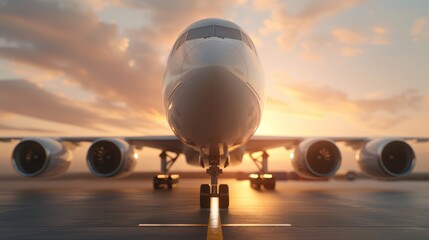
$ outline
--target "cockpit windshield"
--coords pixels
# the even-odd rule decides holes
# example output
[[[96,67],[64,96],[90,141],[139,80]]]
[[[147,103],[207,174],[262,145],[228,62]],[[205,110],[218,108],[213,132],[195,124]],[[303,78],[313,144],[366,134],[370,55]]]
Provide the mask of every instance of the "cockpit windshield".
[[[195,39],[212,37],[214,36],[213,27],[213,25],[209,25],[211,26],[208,26],[192,29],[188,31],[187,39],[185,40],[191,40]]]
[[[185,41],[197,39],[214,37],[225,38],[243,41],[251,49],[256,52],[255,47],[252,41],[246,34],[242,32],[238,29],[232,28],[216,25],[207,26],[191,29],[183,34],[181,36],[176,42],[175,47],[174,45],[173,51],[176,51]]]
[[[214,36],[222,38],[228,38],[238,40],[242,40],[241,37],[240,31],[237,29],[220,26],[215,25],[214,28]]]

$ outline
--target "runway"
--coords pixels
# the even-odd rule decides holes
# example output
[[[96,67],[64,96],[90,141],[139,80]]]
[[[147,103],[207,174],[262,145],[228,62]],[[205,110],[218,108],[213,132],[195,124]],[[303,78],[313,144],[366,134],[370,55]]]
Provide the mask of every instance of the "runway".
[[[99,179],[91,180],[81,180],[61,179],[41,180],[37,179],[23,180],[2,179],[0,183],[0,239],[158,239],[208,239],[209,218],[213,212],[199,209],[199,184],[208,182],[208,179],[182,179],[178,187],[172,190],[153,191],[150,179],[110,180]],[[387,182],[370,180],[314,182],[278,181],[276,191],[257,191],[249,187],[249,182],[227,179],[221,181],[230,185],[230,210],[216,210],[220,222],[219,226],[223,239],[360,239],[429,239],[429,194],[428,181]]]

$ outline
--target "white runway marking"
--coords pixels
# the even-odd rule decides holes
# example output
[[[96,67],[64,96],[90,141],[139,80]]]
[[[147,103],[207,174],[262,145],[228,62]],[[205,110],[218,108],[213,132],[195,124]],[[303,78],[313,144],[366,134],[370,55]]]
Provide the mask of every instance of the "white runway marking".
[[[253,223],[245,224],[221,224],[221,221],[219,213],[219,200],[217,197],[213,197],[209,200],[211,201],[211,206],[210,211],[209,220],[208,224],[139,224],[138,227],[208,227],[207,232],[207,240],[223,240],[222,227],[292,227],[292,224],[251,224]]]
[[[290,224],[221,224],[222,227],[292,227],[292,225]],[[139,224],[138,227],[208,227],[208,224]]]
[[[292,227],[292,225],[290,224],[222,224],[222,227]]]

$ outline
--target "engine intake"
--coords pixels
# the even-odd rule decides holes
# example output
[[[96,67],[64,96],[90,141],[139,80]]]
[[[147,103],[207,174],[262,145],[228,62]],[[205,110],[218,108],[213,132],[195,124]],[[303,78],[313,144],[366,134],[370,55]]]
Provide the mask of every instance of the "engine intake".
[[[360,168],[368,174],[375,177],[384,178],[392,178],[404,176],[410,173],[415,164],[415,155],[413,149],[404,141],[396,139],[375,139],[365,144],[364,147],[357,152],[356,157]]]
[[[87,163],[89,168],[91,172],[100,177],[105,177],[122,176],[131,173],[134,168],[136,164],[136,158],[133,150],[128,143],[121,139],[117,139],[113,138],[107,139],[100,139],[94,142],[90,147],[87,154]]]
[[[341,155],[340,151],[334,142],[328,139],[312,138],[314,139],[308,139],[300,143],[294,153],[292,160],[292,164],[297,173],[305,177],[312,178],[327,178],[333,176],[336,172],[340,166],[341,162]]]
[[[71,154],[63,145],[54,139],[44,138],[29,138],[21,141],[15,148],[12,155],[12,164],[16,172],[22,176],[28,177],[43,176],[56,176],[66,172],[71,164]]]

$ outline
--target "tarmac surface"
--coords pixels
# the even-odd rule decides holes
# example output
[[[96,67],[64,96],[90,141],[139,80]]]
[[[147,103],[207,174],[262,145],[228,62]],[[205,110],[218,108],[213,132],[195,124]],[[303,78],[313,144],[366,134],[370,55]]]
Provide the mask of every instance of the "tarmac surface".
[[[230,209],[200,210],[199,205],[199,184],[208,183],[208,179],[181,179],[178,187],[172,190],[153,190],[151,180],[106,180],[102,179],[90,180],[41,180],[37,179],[23,180],[11,180],[3,179],[0,183],[0,239],[187,239],[209,239],[209,221],[213,214],[219,214],[219,228],[222,239],[269,239],[273,240],[314,239],[429,239],[429,186],[427,181],[390,182],[369,180],[316,182],[296,181],[278,181],[276,191],[255,190],[250,188],[248,181],[240,181],[222,178],[222,182],[230,185]]]

